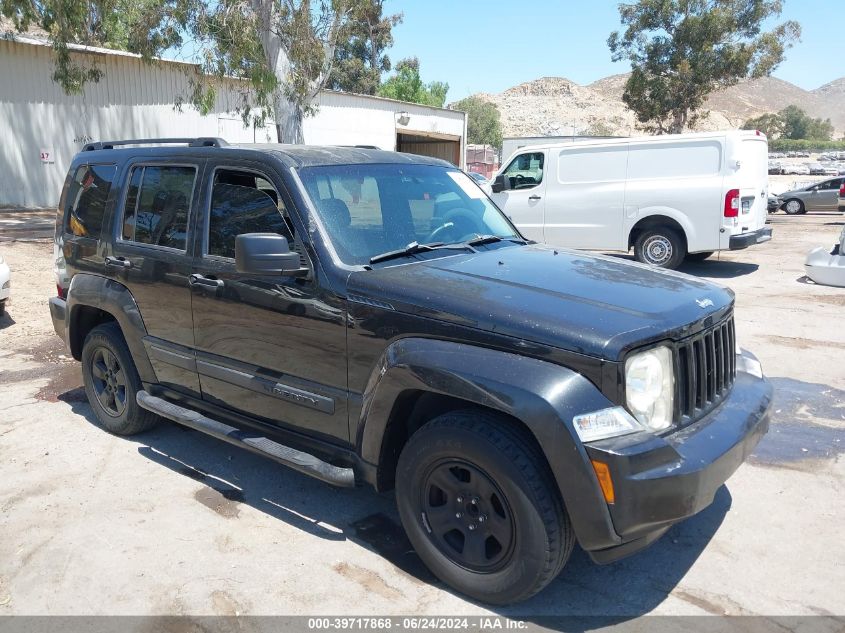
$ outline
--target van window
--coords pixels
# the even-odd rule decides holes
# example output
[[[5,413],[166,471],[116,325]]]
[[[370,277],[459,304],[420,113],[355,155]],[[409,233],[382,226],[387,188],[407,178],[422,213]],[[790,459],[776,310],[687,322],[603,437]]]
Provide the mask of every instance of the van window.
[[[628,163],[628,179],[662,179],[707,176],[718,174],[722,163],[721,144],[711,140],[703,140],[699,142],[671,143],[652,143],[639,145],[632,143],[629,150]]]
[[[543,178],[544,162],[544,152],[528,152],[515,157],[504,171],[503,175],[509,179],[510,189],[527,189],[532,188],[540,184]]]
[[[133,168],[130,175],[122,226],[122,239],[143,244],[153,245],[185,250],[188,219],[196,172],[195,167],[181,166],[138,166]]]
[[[627,151],[627,145],[620,145],[612,147],[588,147],[561,150],[558,162],[558,178],[560,182],[569,184],[595,182],[624,181],[626,177]]]
[[[235,258],[235,237],[247,233],[276,233],[292,240],[294,235],[293,225],[286,214],[286,210],[275,188],[270,182],[254,173],[227,169],[216,171],[213,187],[209,219],[207,254],[230,258]]]
[[[82,165],[76,170],[68,191],[65,216],[65,231],[77,236],[99,238],[101,234],[106,204],[116,171],[116,167],[112,165]]]

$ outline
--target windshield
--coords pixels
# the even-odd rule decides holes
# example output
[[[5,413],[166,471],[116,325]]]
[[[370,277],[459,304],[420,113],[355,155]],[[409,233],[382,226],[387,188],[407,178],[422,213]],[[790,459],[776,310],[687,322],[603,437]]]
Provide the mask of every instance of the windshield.
[[[420,245],[461,243],[482,236],[494,236],[504,239],[520,239],[516,230],[473,181],[460,170],[428,165],[361,164],[302,168],[298,173],[317,210],[339,257],[346,264],[366,264],[377,255],[406,248],[414,242]]]

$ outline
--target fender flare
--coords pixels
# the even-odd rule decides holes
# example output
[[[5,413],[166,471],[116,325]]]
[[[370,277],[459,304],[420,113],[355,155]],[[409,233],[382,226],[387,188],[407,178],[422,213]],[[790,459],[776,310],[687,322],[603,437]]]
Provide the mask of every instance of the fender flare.
[[[356,436],[359,453],[365,462],[380,466],[383,446],[394,405],[404,392],[416,390],[453,397],[506,414],[521,421],[534,437],[544,454],[561,493],[579,541],[587,550],[608,547],[621,542],[613,529],[609,513],[585,449],[575,433],[572,421],[573,415],[614,406],[588,379],[573,370],[534,358],[460,343],[422,338],[404,338],[394,342],[386,348],[366,385]]]
[[[694,226],[690,221],[687,215],[671,207],[647,207],[640,209],[627,234],[628,243],[632,245],[631,240],[631,235],[635,226],[644,220],[662,217],[670,218],[680,225],[684,233],[684,236],[689,250],[690,244],[697,244],[699,237]]]
[[[118,323],[134,360],[141,381],[145,383],[156,383],[156,377],[142,340],[147,333],[139,308],[130,290],[124,285],[106,277],[89,273],[77,273],[72,277],[67,296],[67,338],[72,357],[81,360],[82,344],[76,341],[74,330],[78,325],[82,307],[96,308],[110,314]]]

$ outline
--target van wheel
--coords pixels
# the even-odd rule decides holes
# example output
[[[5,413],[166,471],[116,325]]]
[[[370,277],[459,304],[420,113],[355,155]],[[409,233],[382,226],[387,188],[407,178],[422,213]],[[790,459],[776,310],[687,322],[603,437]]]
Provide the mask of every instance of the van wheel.
[[[82,368],[84,388],[89,402],[101,425],[111,433],[127,436],[143,432],[152,428],[159,420],[158,416],[138,406],[135,395],[142,389],[141,383],[128,348],[117,323],[111,322],[94,327],[86,337],[82,351]]]
[[[784,203],[782,207],[786,213],[790,215],[801,214],[805,213],[805,206],[803,202],[799,199],[789,199]]]
[[[533,442],[510,422],[488,412],[464,410],[444,414],[432,420],[412,435],[400,454],[396,476],[396,499],[403,526],[421,559],[436,576],[459,592],[488,603],[507,604],[526,599],[538,592],[556,577],[569,558],[574,544],[574,534],[552,475],[542,454]]]
[[[684,242],[675,230],[665,227],[648,228],[638,235],[634,245],[634,251],[637,261],[661,268],[676,269],[686,257],[686,248]]]
[[[703,261],[705,260],[714,254],[714,251],[708,251],[704,252],[692,253],[687,254],[686,258],[688,261],[697,262]]]

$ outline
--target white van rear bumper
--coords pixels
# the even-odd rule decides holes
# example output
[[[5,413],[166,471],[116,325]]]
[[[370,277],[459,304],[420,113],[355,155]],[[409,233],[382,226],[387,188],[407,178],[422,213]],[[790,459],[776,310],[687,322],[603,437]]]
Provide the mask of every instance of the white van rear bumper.
[[[741,250],[753,245],[763,243],[772,239],[772,228],[767,226],[755,231],[730,236],[729,250]]]

